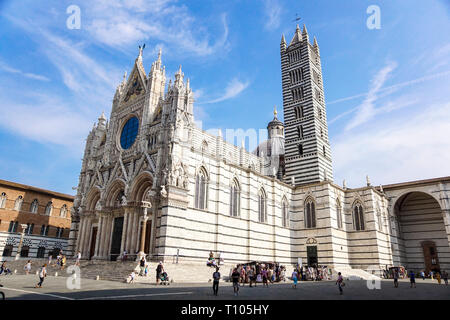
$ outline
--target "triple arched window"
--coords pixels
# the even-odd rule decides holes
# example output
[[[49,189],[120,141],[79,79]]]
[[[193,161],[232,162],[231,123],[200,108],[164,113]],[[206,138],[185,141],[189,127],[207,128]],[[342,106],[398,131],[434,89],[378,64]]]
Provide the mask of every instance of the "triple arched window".
[[[283,227],[290,227],[290,222],[288,202],[287,201],[285,197],[282,202],[282,223]]]
[[[231,186],[230,189],[230,215],[236,217],[236,216],[240,216],[240,189],[238,181],[234,178]]]
[[[310,198],[305,201],[305,228],[315,228],[316,226],[316,220],[315,205],[314,201]]]
[[[38,211],[38,200],[36,199],[34,199],[31,204],[30,207],[30,212],[33,213],[37,213]]]
[[[259,222],[263,222],[263,223],[267,222],[267,197],[265,192],[263,188],[259,191],[258,204]]]
[[[200,209],[207,209],[208,195],[208,176],[206,170],[202,167],[199,171],[196,177],[195,199],[195,208]]]
[[[6,193],[3,192],[0,197],[0,208],[4,208],[6,207],[6,203],[7,197]]]
[[[361,230],[365,230],[364,214],[362,205],[358,202],[354,205],[353,212],[353,218],[354,230],[360,231]]]

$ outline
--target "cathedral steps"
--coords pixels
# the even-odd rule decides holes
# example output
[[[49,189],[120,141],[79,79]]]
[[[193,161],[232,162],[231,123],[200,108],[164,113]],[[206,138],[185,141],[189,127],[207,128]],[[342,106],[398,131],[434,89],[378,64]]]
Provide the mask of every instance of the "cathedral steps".
[[[355,269],[348,267],[338,267],[334,269],[333,274],[337,274],[340,271],[345,280],[346,279],[351,280],[377,280],[381,278],[361,269]]]

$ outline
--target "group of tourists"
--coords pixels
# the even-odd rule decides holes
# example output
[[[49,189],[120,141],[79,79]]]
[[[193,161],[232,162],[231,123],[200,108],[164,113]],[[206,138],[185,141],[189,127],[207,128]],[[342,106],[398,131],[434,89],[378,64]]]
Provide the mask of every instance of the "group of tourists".
[[[261,283],[267,287],[269,283],[284,281],[286,280],[285,274],[286,268],[278,264],[261,263],[255,262],[257,263],[245,264],[239,264],[234,268],[230,272],[230,279],[234,278],[232,275],[235,271],[239,274],[238,283],[244,285],[248,282],[250,287],[256,286],[257,283]]]
[[[162,285],[170,284],[168,275],[164,268],[162,261],[160,261],[157,266],[156,269],[156,284],[160,283]],[[140,270],[138,275],[143,277],[147,277],[149,273],[149,270],[150,266],[148,262],[146,260],[143,256],[139,262],[139,270]],[[128,277],[126,281],[128,283],[133,283],[136,277],[136,275],[135,271],[132,271],[130,275]]]
[[[316,266],[297,266],[295,269],[298,275],[298,280],[305,281],[312,281],[331,280],[332,272],[331,268],[329,268],[326,266],[320,266],[314,265]]]

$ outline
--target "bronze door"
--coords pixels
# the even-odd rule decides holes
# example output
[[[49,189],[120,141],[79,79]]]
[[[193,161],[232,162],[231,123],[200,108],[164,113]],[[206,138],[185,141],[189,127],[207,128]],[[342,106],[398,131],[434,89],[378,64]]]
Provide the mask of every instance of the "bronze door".
[[[92,232],[91,242],[90,247],[90,252],[89,259],[90,259],[94,256],[95,252],[95,248],[96,240],[97,235],[98,227],[93,227]]]
[[[439,271],[440,269],[439,263],[438,254],[435,242],[431,241],[424,241],[426,242],[422,242],[422,244],[424,256],[425,272],[428,274],[431,270],[435,271]]]

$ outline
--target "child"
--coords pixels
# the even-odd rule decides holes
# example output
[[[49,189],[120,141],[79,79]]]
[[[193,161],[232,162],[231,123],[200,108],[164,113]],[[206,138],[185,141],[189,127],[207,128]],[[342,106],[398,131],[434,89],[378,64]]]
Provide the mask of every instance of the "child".
[[[135,276],[135,272],[133,271],[129,276],[128,283],[130,283],[130,284],[134,282]]]
[[[27,276],[31,270],[31,260],[28,260],[27,264],[24,266],[24,269]]]
[[[342,288],[344,285],[343,280],[343,276],[342,278],[341,272],[338,272],[338,278],[336,282],[336,285],[337,283],[339,288],[340,294],[341,295],[343,294],[343,290]]]
[[[44,264],[41,268],[39,274],[39,276],[40,280],[36,286],[36,288],[42,288],[42,284],[47,274],[46,270],[47,264]]]

